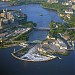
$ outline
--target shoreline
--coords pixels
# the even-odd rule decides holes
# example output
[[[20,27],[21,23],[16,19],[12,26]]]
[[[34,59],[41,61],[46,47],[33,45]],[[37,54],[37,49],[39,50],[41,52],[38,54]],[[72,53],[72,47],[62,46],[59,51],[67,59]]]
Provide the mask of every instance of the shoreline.
[[[54,11],[58,12],[57,9],[53,8],[45,7],[42,5],[41,6],[42,8],[50,10],[54,10]]]
[[[0,49],[3,49],[12,47],[19,46],[16,44],[12,46],[8,46],[0,47]]]

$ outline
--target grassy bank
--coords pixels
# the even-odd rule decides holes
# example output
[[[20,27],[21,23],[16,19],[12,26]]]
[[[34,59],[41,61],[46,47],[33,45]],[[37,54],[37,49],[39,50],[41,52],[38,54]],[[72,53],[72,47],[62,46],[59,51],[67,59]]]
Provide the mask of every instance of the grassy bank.
[[[64,12],[67,7],[68,6],[57,3],[53,3],[51,4],[49,3],[42,3],[42,7],[44,8],[56,10],[60,13],[64,13]]]

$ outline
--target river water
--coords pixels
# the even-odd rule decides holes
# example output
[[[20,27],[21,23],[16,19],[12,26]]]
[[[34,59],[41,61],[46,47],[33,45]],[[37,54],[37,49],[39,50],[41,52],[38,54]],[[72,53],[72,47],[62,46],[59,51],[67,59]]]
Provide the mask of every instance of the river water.
[[[20,8],[22,12],[26,14],[27,14],[28,18],[28,21],[32,21],[36,23],[37,23],[37,27],[49,27],[49,24],[51,20],[58,21],[59,22],[63,22],[62,18],[61,20],[60,18],[56,12],[57,11],[55,11],[44,9],[40,6],[42,5],[36,4],[29,4],[31,5],[26,5],[18,6],[8,7],[8,9],[16,10],[20,10]],[[38,40],[44,40],[46,37],[48,33],[48,31],[33,31],[35,32],[31,33],[29,40],[29,41]],[[43,14],[43,16],[40,16],[40,14]]]
[[[0,49],[0,75],[75,75],[74,69],[75,71],[75,51],[70,51],[70,55],[68,56],[64,56],[60,55],[61,58],[62,56],[62,60],[56,59],[51,61],[45,62],[28,62],[17,60],[16,59],[12,57],[11,53],[13,52],[14,47],[10,47],[12,48]],[[28,5],[16,6],[8,7],[8,9],[12,9],[16,10],[14,9],[18,10],[21,9],[23,13],[27,14],[28,18],[28,21],[32,21],[36,23],[37,23],[37,27],[49,27],[49,24],[51,20],[57,21],[59,22],[63,22],[62,18],[61,20],[56,11],[44,9],[40,6],[42,5],[36,4],[30,4]],[[36,40],[41,40],[45,39],[46,35],[47,37],[48,32],[46,31],[35,31],[31,33],[30,36],[29,40],[31,41]],[[22,47],[15,47],[16,50],[20,49]],[[43,14],[43,16],[38,15],[40,14]]]
[[[0,2],[0,9],[10,6],[7,2]]]

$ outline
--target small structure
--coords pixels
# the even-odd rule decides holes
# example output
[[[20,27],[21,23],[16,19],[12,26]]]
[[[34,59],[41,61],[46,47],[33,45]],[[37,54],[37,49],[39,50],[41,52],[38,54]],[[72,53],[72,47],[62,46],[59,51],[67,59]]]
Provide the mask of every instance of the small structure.
[[[57,46],[61,49],[67,49],[67,46],[66,45],[62,40],[58,39],[54,42],[52,43]]]
[[[47,2],[52,4],[53,3],[58,3],[58,0],[48,0]]]
[[[66,12],[64,13],[69,14],[73,14],[72,6],[71,8],[70,6],[66,8],[68,9],[64,11]]]
[[[0,47],[2,45],[3,41],[2,37],[1,39],[0,37]]]
[[[14,52],[12,53],[15,53],[16,52],[14,47]]]
[[[46,38],[48,39],[55,40],[55,38],[49,35],[48,34]]]

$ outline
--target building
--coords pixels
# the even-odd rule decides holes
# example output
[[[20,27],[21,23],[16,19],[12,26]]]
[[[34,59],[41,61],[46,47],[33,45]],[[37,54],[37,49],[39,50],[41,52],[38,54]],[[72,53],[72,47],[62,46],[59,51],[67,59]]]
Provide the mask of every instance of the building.
[[[73,2],[75,2],[75,0],[70,0]]]
[[[1,13],[0,16],[2,18],[4,18],[5,14],[3,13]]]
[[[72,4],[75,0],[58,0],[58,3],[60,3],[64,5],[72,5]]]
[[[65,11],[66,14],[73,14],[73,12],[72,7],[67,7],[67,9]]]
[[[75,5],[75,0],[72,0],[72,5]]]
[[[70,0],[66,0],[61,2],[63,6],[64,5],[72,5],[72,1]]]
[[[58,0],[59,4],[60,3],[71,1],[72,0]]]
[[[3,24],[14,23],[14,17],[12,13],[13,12],[8,12],[7,8],[6,10],[3,9],[0,13],[0,29],[1,29]]]
[[[66,45],[62,40],[58,39],[54,42],[53,41],[53,45],[55,45],[59,47],[61,49],[67,49],[67,46]]]
[[[52,4],[53,3],[58,3],[58,0],[48,0],[47,2]]]
[[[10,20],[14,18],[14,16],[10,13],[12,12],[7,12],[7,19]]]
[[[3,41],[1,37],[0,40],[0,46],[1,46]]]

